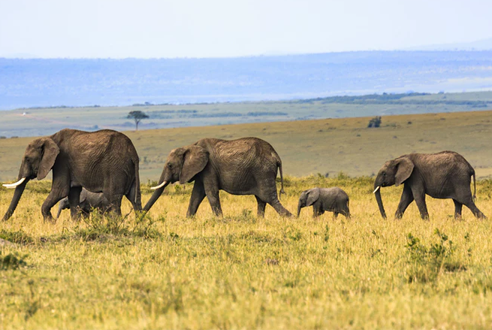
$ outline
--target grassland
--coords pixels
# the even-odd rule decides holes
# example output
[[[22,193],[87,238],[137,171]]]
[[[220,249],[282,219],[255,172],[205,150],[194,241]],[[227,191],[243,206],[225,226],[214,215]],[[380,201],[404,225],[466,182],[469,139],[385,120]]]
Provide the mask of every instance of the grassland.
[[[142,182],[157,180],[168,152],[173,148],[191,143],[204,136],[232,139],[243,136],[257,136],[271,142],[283,160],[287,195],[281,201],[288,210],[295,211],[300,191],[313,187],[339,186],[349,193],[352,220],[340,216],[336,221],[328,213],[317,219],[311,219],[312,209],[304,209],[299,219],[281,218],[268,206],[265,219],[257,219],[255,197],[221,194],[224,218],[215,218],[205,200],[194,219],[184,218],[192,185],[171,185],[144,220],[136,221],[127,201],[123,213],[131,213],[121,221],[93,218],[89,221],[71,222],[67,211],[55,224],[43,222],[39,208],[49,192],[50,180],[30,182],[12,219],[0,224],[0,237],[15,243],[0,248],[0,329],[372,329],[490,329],[492,325],[492,220],[479,221],[465,208],[462,220],[453,220],[453,201],[427,199],[431,221],[422,221],[413,203],[400,221],[381,219],[372,192],[372,175],[387,160],[412,151],[431,152],[449,149],[462,153],[476,169],[479,177],[477,206],[492,219],[492,180],[492,163],[489,140],[492,132],[491,111],[392,116],[383,116],[382,128],[366,129],[369,118],[327,119],[126,132],[135,144],[141,159]],[[0,180],[7,181],[15,178],[25,147],[32,138],[0,139]],[[389,216],[396,210],[402,187],[383,188],[382,195]],[[0,214],[5,213],[13,192],[0,186]],[[150,198],[150,189],[143,184],[143,203]]]
[[[342,175],[332,178],[314,175],[302,178],[288,177],[282,203],[293,212],[301,191],[314,186],[340,186],[350,194],[351,220],[340,217],[334,221],[329,213],[318,219],[311,219],[311,209],[304,209],[299,219],[279,218],[270,206],[263,220],[255,217],[256,204],[253,197],[221,194],[225,218],[214,218],[206,200],[194,219],[184,218],[192,185],[169,187],[145,220],[136,223],[132,213],[121,223],[101,220],[73,223],[66,211],[56,224],[43,223],[39,208],[49,189],[49,182],[30,182],[12,220],[1,224],[0,236],[17,244],[0,249],[0,329],[346,329],[489,329],[492,325],[492,241],[490,220],[478,221],[467,208],[462,221],[453,220],[453,201],[427,199],[431,221],[421,221],[415,204],[411,205],[401,221],[381,220],[372,193],[372,179],[363,177],[352,179]],[[492,181],[480,180],[478,186],[478,206],[487,216],[492,217]],[[401,188],[385,188],[382,193],[389,214],[396,209]],[[12,192],[0,187],[0,212],[4,212]],[[148,187],[144,187],[144,202],[151,196]],[[127,201],[124,205],[125,213],[130,211]]]
[[[248,136],[255,136],[264,139],[273,145],[283,161],[284,173],[295,176],[303,176],[320,173],[333,176],[342,171],[351,176],[369,176],[378,171],[385,161],[409,152],[436,152],[444,150],[452,150],[463,154],[475,168],[478,177],[490,177],[492,173],[492,156],[489,139],[492,135],[492,111],[465,112],[415,115],[382,116],[382,128],[366,128],[370,118],[345,118],[229,125],[179,128],[125,132],[134,142],[141,160],[140,165],[142,182],[158,180],[168,153],[174,148],[190,144],[204,137],[212,137],[230,139]],[[17,139],[0,139],[0,182],[16,179],[22,156],[27,145],[33,138],[19,138]]]

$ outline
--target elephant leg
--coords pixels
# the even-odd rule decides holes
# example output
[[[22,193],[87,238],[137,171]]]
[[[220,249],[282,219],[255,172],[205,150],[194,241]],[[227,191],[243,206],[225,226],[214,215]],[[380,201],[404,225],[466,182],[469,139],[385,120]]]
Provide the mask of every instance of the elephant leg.
[[[276,197],[270,202],[266,202],[269,204],[276,210],[278,214],[282,216],[293,217],[293,215],[281,205],[277,197]]]
[[[195,183],[192,192],[186,217],[191,217],[195,215],[197,211],[199,206],[205,197],[205,191],[202,183],[198,181],[195,181]]]
[[[471,196],[470,197],[467,201],[466,200],[463,204],[467,206],[472,212],[475,216],[476,218],[481,219],[486,219],[486,217],[476,206]]]
[[[212,210],[217,217],[222,217],[223,215],[220,202],[219,195],[219,190],[217,189],[212,189],[210,190],[205,192],[208,200],[211,206]]]
[[[104,192],[104,195],[106,198],[110,203],[108,207],[108,211],[114,215],[119,216],[121,216],[121,204],[123,195],[121,194],[116,194]]]
[[[454,217],[456,219],[461,219],[462,215],[462,208],[463,204],[460,202],[454,199],[453,200],[455,206],[455,210]]]
[[[92,210],[92,208],[90,204],[86,201],[80,203],[79,208],[83,217],[85,218],[89,218],[90,217],[90,213]]]
[[[257,217],[262,218],[264,217],[266,205],[266,202],[262,201],[258,196],[255,196],[255,197],[257,201],[258,206],[257,207]]]
[[[41,210],[44,220],[53,221],[53,218],[51,212],[51,208],[59,201],[65,197],[69,194],[69,188],[57,188],[58,186],[53,185],[52,189],[49,194],[45,201],[44,201],[42,205]]]
[[[339,212],[334,211],[336,212],[333,213],[333,218],[336,220],[338,218]]]
[[[414,194],[415,201],[417,205],[422,219],[425,220],[429,220],[429,216],[425,200],[425,193],[420,193],[422,194]]]
[[[133,209],[136,211],[140,211],[142,210],[141,197],[140,191],[137,191],[137,189],[135,185],[135,182],[133,182],[131,188],[129,192],[125,195],[132,205]]]
[[[324,213],[319,204],[315,203],[314,205],[313,203],[313,218],[317,218],[318,217]]]
[[[69,191],[68,197],[69,201],[71,215],[71,219],[74,220],[79,220],[79,215],[80,207],[79,209],[80,199],[80,194],[82,190],[82,187],[71,187]]]
[[[395,219],[401,219],[405,211],[409,205],[411,203],[414,201],[414,197],[412,192],[409,186],[408,185],[404,185],[404,187],[399,204],[397,208],[397,210],[395,214]]]

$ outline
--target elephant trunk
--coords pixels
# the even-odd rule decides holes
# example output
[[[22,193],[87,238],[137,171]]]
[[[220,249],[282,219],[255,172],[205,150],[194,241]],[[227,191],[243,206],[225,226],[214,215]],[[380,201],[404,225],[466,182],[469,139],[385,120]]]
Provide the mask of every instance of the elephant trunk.
[[[297,209],[297,217],[301,216],[300,215],[301,209],[303,206],[301,201],[299,201]]]
[[[380,194],[381,189],[379,188],[381,187],[377,182],[379,181],[376,181],[374,185],[374,189],[375,188],[374,192],[382,218],[385,219],[386,219],[386,215],[381,197],[381,192]]]
[[[8,209],[3,218],[3,222],[9,219],[12,215],[15,210],[22,195],[29,179],[27,179],[15,187],[15,189],[14,194]]]
[[[69,208],[69,204],[67,196],[66,198],[62,199],[59,203],[58,211],[57,214],[56,219],[58,219],[62,211],[63,210]]]
[[[59,206],[58,211],[56,217],[56,219],[58,219],[63,209],[61,206]]]
[[[157,187],[149,200],[146,204],[143,210],[145,212],[149,211],[150,209],[157,200],[161,195],[167,186],[170,182],[169,181],[165,181],[158,186]]]

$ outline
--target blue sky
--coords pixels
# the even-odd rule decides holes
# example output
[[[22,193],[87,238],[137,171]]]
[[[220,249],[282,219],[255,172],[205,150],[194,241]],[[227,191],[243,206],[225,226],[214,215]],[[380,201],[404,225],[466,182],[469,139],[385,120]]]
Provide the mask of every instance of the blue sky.
[[[337,51],[406,49],[426,45],[470,42],[492,37],[492,1],[480,0],[457,1],[453,0],[383,0],[375,1],[353,0],[328,1],[310,0],[203,0],[199,1],[183,0],[168,1],[163,0],[0,0],[0,57],[80,58],[126,58],[229,57],[259,55],[333,52]]]

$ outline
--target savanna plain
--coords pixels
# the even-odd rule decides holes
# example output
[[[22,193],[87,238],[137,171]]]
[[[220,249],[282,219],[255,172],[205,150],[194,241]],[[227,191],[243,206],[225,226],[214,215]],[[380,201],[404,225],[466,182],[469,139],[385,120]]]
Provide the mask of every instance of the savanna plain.
[[[490,329],[492,325],[492,222],[492,203],[491,154],[484,149],[490,139],[490,112],[478,112],[473,115],[448,114],[383,117],[383,127],[373,130],[365,128],[366,118],[224,126],[136,132],[129,133],[142,159],[142,178],[155,182],[168,152],[158,149],[173,143],[175,147],[194,142],[199,135],[231,138],[248,135],[259,136],[272,143],[284,161],[284,194],[280,202],[292,212],[296,210],[298,197],[303,190],[314,187],[342,187],[350,197],[351,220],[340,216],[334,220],[329,212],[314,220],[310,208],[303,209],[299,218],[281,218],[268,205],[265,218],[256,218],[256,202],[254,196],[237,196],[221,193],[224,218],[215,218],[206,199],[193,219],[185,218],[192,184],[170,186],[146,216],[137,218],[125,200],[123,219],[95,216],[74,223],[66,210],[56,223],[43,222],[39,209],[50,189],[50,180],[29,183],[13,217],[0,225],[0,237],[14,244],[2,246],[0,260],[0,328],[8,329],[318,329]],[[381,219],[373,194],[373,180],[370,176],[387,160],[410,151],[432,152],[445,149],[460,151],[479,172],[476,204],[490,220],[477,220],[466,207],[460,220],[453,219],[453,201],[427,198],[430,221],[421,220],[416,205],[412,203],[401,220]],[[0,142],[1,163],[16,168],[29,139],[8,139]],[[382,188],[382,197],[389,216],[396,210],[402,187]],[[6,211],[13,193],[2,187],[0,191],[0,214]],[[144,203],[150,198],[150,183],[142,185]],[[152,136],[160,136],[164,142],[159,145]],[[293,144],[296,137],[305,139]]]

